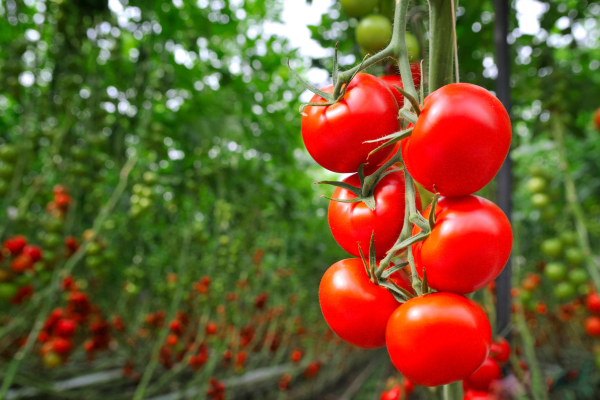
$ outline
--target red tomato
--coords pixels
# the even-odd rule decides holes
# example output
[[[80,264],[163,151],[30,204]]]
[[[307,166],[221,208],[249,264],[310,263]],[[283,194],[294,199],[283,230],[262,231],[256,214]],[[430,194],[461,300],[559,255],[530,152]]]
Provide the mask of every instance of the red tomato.
[[[434,293],[412,299],[398,307],[389,319],[386,331],[386,342],[391,359],[398,370],[408,379],[417,385],[428,386],[438,386],[462,380],[473,374],[484,362],[488,355],[492,340],[490,324],[484,310],[475,302],[463,296],[450,293]]]
[[[600,318],[595,316],[593,316],[586,319],[584,324],[586,332],[590,337],[600,337]]]
[[[600,130],[600,107],[599,110],[598,108],[594,114],[594,123],[597,130]]]
[[[507,362],[510,357],[511,349],[510,345],[507,340],[502,337],[498,337],[498,341],[494,341],[491,346],[490,352],[490,356],[499,362]]]
[[[389,155],[392,149],[388,147],[383,149],[368,157],[369,153],[382,143],[364,143],[399,131],[398,107],[392,94],[383,82],[372,75],[360,73],[352,80],[344,97],[340,102],[327,106],[310,106],[306,107],[302,121],[302,133],[304,142],[308,151],[318,164],[331,171],[341,173],[348,173],[357,172],[359,165],[368,162],[376,166]],[[310,101],[316,103],[326,103],[324,99],[316,94]],[[322,91],[332,93],[333,87],[329,86]]]
[[[415,384],[411,381],[405,377],[403,377],[403,381],[402,382],[406,396],[409,396],[415,389]]]
[[[58,336],[65,337],[71,337],[74,333],[77,327],[77,325],[75,321],[71,319],[60,319],[56,324],[54,329],[54,333]]]
[[[68,339],[67,339],[60,337],[56,337],[51,340],[51,345],[52,351],[53,351],[59,354],[65,354],[69,353],[72,349],[72,342]]]
[[[33,267],[33,261],[29,255],[22,253],[21,253],[12,261],[11,266],[11,267],[14,272],[21,273]]]
[[[375,247],[377,259],[383,258],[388,250],[394,245],[400,234],[404,223],[405,193],[404,171],[400,171],[387,174],[375,187],[374,194],[377,207],[372,211],[363,203],[346,203],[335,201],[330,201],[328,213],[329,226],[336,241],[346,251],[356,257],[360,256],[357,243],[359,243],[365,256],[368,254],[372,232],[375,231]],[[336,199],[352,199],[357,197],[348,190],[337,187],[332,197]],[[343,181],[356,187],[360,187],[358,173],[348,177]],[[421,205],[420,197],[417,191],[416,204],[419,209]]]
[[[467,388],[475,390],[475,391],[488,392],[493,381],[498,380],[502,378],[502,371],[500,366],[496,360],[488,357],[480,368],[474,373],[466,379],[464,380],[464,384]]]
[[[590,312],[595,313],[600,313],[600,296],[596,293],[591,293],[587,296],[586,301],[586,306]]]
[[[510,255],[512,244],[512,232],[510,224],[506,216],[495,204],[481,197],[471,195],[459,197],[441,197],[437,205],[436,212],[436,223],[430,236],[423,241],[412,246],[417,271],[421,277],[424,267],[427,271],[427,277],[430,287],[439,291],[463,294],[470,293],[483,288],[497,277],[504,267]],[[423,214],[425,218],[429,217],[431,207],[428,207]],[[419,228],[414,226],[413,235],[419,232]]]
[[[325,319],[330,327],[340,338],[357,347],[374,349],[385,346],[385,333],[387,321],[390,316],[399,305],[393,295],[386,289],[373,283],[369,280],[361,259],[346,259],[333,264],[325,273],[320,283],[319,292],[320,305]],[[410,288],[407,276],[399,270],[394,279],[401,287]]]
[[[486,392],[480,392],[467,389],[464,393],[463,400],[488,400],[488,393]]]
[[[402,390],[400,386],[398,385],[393,386],[390,390],[386,391],[381,394],[380,400],[401,400]]]
[[[13,256],[19,254],[27,244],[27,240],[24,236],[18,235],[6,240],[4,243],[4,245],[6,248]]]
[[[403,141],[402,146],[403,159],[411,176],[427,190],[435,193],[434,186],[438,193],[445,196],[460,196],[474,193],[489,183],[499,170],[509,150],[511,139],[511,124],[507,113],[500,101],[488,91],[478,86],[464,83],[446,85],[425,98],[424,106],[411,136]]]

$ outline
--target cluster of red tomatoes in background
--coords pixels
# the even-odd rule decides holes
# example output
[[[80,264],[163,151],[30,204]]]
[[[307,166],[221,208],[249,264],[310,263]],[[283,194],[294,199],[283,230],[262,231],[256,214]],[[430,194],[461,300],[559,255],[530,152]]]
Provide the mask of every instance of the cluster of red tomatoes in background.
[[[317,93],[303,112],[302,133],[307,150],[319,165],[335,173],[355,173],[343,180],[346,185],[336,188],[329,207],[329,224],[334,237],[344,250],[356,257],[370,246],[372,234],[377,263],[384,258],[397,241],[405,221],[406,178],[403,170],[389,171],[377,184],[372,193],[376,207],[369,207],[361,196],[365,196],[360,175],[356,173],[362,165],[366,175],[371,174],[397,151],[401,151],[404,166],[413,178],[427,190],[442,196],[435,209],[435,223],[427,237],[412,246],[415,268],[420,277],[427,273],[428,292],[400,304],[395,296],[371,277],[363,260],[356,258],[339,261],[328,269],[321,281],[319,295],[322,312],[331,329],[347,342],[362,348],[387,347],[394,365],[411,381],[423,386],[436,386],[466,379],[485,362],[492,342],[490,325],[484,310],[475,302],[464,296],[488,285],[500,274],[510,255],[512,244],[512,232],[509,221],[502,211],[490,201],[472,194],[487,185],[499,170],[509,150],[511,139],[511,124],[506,110],[495,96],[483,88],[469,84],[451,84],[438,89],[425,99],[410,137],[403,139],[393,151],[389,145],[371,154],[380,145],[376,141],[401,130],[398,114],[405,101],[382,79],[360,72],[346,87],[342,98],[331,105]],[[405,270],[398,270],[388,278],[408,293],[415,294]],[[432,204],[422,214],[426,220],[432,211]],[[419,234],[422,230],[414,224],[412,236]],[[414,208],[420,211],[420,201],[416,195]],[[322,92],[333,93],[333,85]]]

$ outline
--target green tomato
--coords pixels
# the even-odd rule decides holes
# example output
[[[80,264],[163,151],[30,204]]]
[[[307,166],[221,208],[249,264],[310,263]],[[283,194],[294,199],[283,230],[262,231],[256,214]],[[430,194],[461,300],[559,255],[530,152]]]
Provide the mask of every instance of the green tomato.
[[[578,268],[570,270],[568,275],[569,281],[575,285],[581,285],[587,282],[588,280],[588,276],[587,271],[581,268]]]
[[[547,194],[543,193],[537,193],[531,196],[531,202],[534,208],[542,209],[546,207],[550,204],[551,199],[550,198]]]
[[[91,255],[86,258],[86,266],[92,269],[94,269],[102,265],[104,261],[102,257],[97,255]]]
[[[550,238],[552,239],[547,239],[542,242],[541,249],[542,253],[550,257],[554,258],[558,258],[562,253],[563,248],[562,243],[558,238]]]
[[[2,160],[6,162],[11,162],[16,160],[18,155],[16,147],[13,145],[5,144],[1,146],[0,147],[0,160]]]
[[[102,247],[96,242],[90,242],[85,251],[88,256],[98,255],[102,250]]]
[[[588,284],[586,283],[587,284],[582,284],[578,286],[577,290],[578,294],[582,295],[583,296],[588,295],[590,292],[590,288]]]
[[[533,293],[527,290],[521,290],[519,293],[519,297],[522,303],[524,304],[530,302],[533,298]]]
[[[380,0],[340,0],[341,8],[347,16],[355,18],[359,18],[371,12],[375,8],[379,1]]]
[[[562,242],[565,246],[575,246],[577,242],[578,238],[578,236],[576,232],[570,231],[564,231],[560,234],[560,238]]]
[[[47,219],[46,219],[44,223],[44,226],[47,231],[52,232],[58,232],[62,231],[64,227],[64,223],[62,219],[51,217]]]
[[[575,288],[571,283],[567,282],[561,282],[556,285],[554,289],[554,293],[559,300],[566,300],[571,298],[575,296],[576,292]]]
[[[533,193],[532,194],[544,192],[547,187],[547,183],[545,179],[541,177],[537,176],[534,176],[536,177],[532,177],[527,183],[526,186],[529,192]]]
[[[62,242],[61,238],[58,234],[50,232],[45,235],[44,235],[42,240],[45,247],[50,248],[54,248],[58,247],[61,243]]]
[[[361,20],[356,29],[356,39],[359,45],[371,54],[375,54],[387,46],[391,39],[392,35],[392,24],[386,17],[379,15],[369,15]]]
[[[151,185],[155,184],[158,180],[158,175],[156,172],[150,171],[145,171],[143,175],[143,179],[146,183]]]
[[[565,258],[568,264],[571,265],[577,266],[583,264],[584,259],[584,255],[582,251],[580,249],[575,247],[572,247],[565,250]]]
[[[420,47],[418,41],[415,36],[408,32],[405,35],[405,39],[410,63],[417,61],[420,57]]]
[[[567,274],[567,270],[566,266],[562,263],[558,262],[551,262],[546,265],[544,270],[544,274],[548,279],[552,281],[557,282],[561,281],[566,278]]]
[[[535,164],[529,167],[529,174],[533,176],[544,177],[546,176],[546,172],[544,169],[544,168],[537,164]]]
[[[549,205],[549,206],[543,209],[541,213],[541,219],[546,222],[553,221],[556,216],[557,216],[558,212],[558,211],[557,207],[553,205]]]
[[[8,164],[10,163],[3,162],[0,166],[0,178],[8,179],[9,178],[14,174],[15,168],[13,164]]]
[[[0,283],[0,299],[8,300],[15,296],[17,292],[18,288],[17,287],[14,283]]]

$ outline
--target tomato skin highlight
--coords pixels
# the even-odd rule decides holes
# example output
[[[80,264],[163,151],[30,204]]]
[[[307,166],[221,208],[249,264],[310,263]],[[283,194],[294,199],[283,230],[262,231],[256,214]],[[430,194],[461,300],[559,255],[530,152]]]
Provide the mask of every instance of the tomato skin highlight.
[[[439,291],[463,294],[471,293],[484,287],[493,281],[500,273],[508,260],[512,247],[512,230],[507,217],[495,204],[479,196],[471,195],[459,197],[441,197],[436,208],[436,223],[429,237],[423,241],[412,246],[416,268],[420,277],[423,273],[423,267],[427,272],[428,285]],[[422,214],[428,219],[431,209],[430,205]],[[419,232],[419,228],[414,226],[413,235]]]
[[[399,131],[398,108],[393,95],[382,81],[372,75],[360,73],[352,80],[344,97],[340,102],[327,106],[307,106],[302,117],[302,135],[307,150],[317,163],[328,170],[339,173],[356,173],[360,165],[367,162],[371,165],[377,165],[389,155],[392,149],[390,145],[368,157],[371,151],[378,147],[381,143],[363,143],[369,140],[374,140],[393,133]],[[310,102],[325,103],[324,99],[315,94]],[[328,93],[332,93],[334,87],[328,86],[322,90]]]
[[[434,186],[438,193],[444,196],[460,196],[474,193],[489,183],[499,170],[508,153],[511,140],[511,124],[508,114],[498,99],[488,91],[478,86],[464,83],[446,85],[431,94],[425,99],[423,108],[411,136],[402,142],[402,151],[404,162],[411,176],[427,190],[435,193]]]
[[[322,278],[319,288],[319,299],[322,312],[325,319],[330,327],[340,338],[357,347],[372,349],[383,347],[386,343],[385,339],[386,325],[390,316],[400,305],[388,290],[374,284],[369,280],[361,259],[345,259],[334,264],[327,270]],[[410,288],[407,277],[401,270],[398,279],[393,279],[402,286]]]
[[[330,201],[328,212],[328,219],[330,228],[335,239],[342,248],[355,257],[360,257],[357,241],[366,257],[368,254],[372,232],[375,231],[375,247],[377,260],[385,257],[386,253],[395,243],[401,232],[404,222],[405,194],[405,184],[404,171],[397,171],[389,174],[380,181],[375,188],[374,193],[376,204],[375,210],[371,211],[364,203],[346,203],[335,201]],[[331,198],[338,199],[351,199],[357,196],[345,189],[337,187]],[[360,188],[358,173],[348,177],[343,181]],[[421,208],[420,196],[417,191],[416,201],[417,209]]]
[[[462,380],[473,374],[484,362],[488,355],[492,340],[491,326],[483,309],[475,302],[461,295],[440,292],[414,298],[401,305],[390,317],[386,331],[386,342],[392,362],[405,377],[417,385],[426,386],[438,386]]]

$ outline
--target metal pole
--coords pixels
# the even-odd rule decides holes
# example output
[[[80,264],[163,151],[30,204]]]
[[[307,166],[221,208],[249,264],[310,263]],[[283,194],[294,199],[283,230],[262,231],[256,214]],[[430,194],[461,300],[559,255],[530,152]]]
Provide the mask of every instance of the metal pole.
[[[509,0],[494,0],[495,14],[494,39],[498,74],[496,82],[496,94],[510,115],[511,109],[510,64],[509,46],[507,40],[508,32]],[[511,295],[510,295],[512,275],[511,259],[510,258],[503,271],[496,280],[496,333],[502,333],[507,336],[511,319]],[[497,203],[510,220],[512,207],[511,201],[512,187],[512,161],[507,157],[497,176]]]

